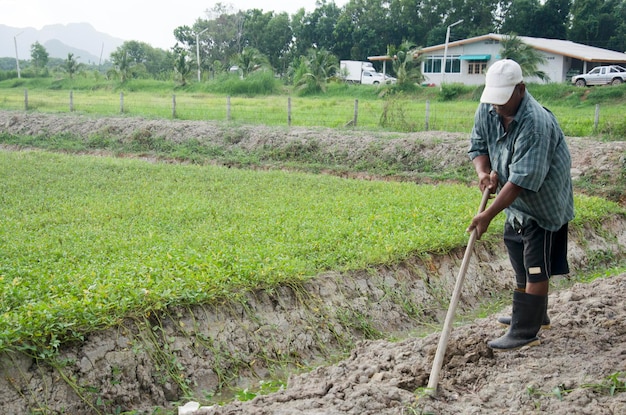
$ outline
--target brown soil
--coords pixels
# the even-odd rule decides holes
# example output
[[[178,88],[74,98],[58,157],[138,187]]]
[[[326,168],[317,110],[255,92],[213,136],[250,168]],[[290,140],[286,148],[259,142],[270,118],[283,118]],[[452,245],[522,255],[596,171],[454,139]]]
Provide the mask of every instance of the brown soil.
[[[456,278],[464,250],[460,249],[447,255],[412,258],[402,263],[350,274],[326,273],[300,286],[250,293],[237,304],[215,304],[177,309],[147,319],[129,320],[119,327],[90,335],[81,344],[65,345],[55,366],[18,353],[0,355],[0,413],[103,414],[131,411],[138,413],[158,413],[186,403],[183,384],[200,402],[226,384],[245,389],[281,374],[291,373],[286,389],[245,402],[203,407],[195,413],[224,414],[328,415],[549,413],[554,414],[626,414],[625,374],[626,362],[626,273],[567,288],[567,277],[554,278],[549,308],[553,327],[540,333],[542,344],[522,351],[494,354],[486,346],[486,341],[502,333],[493,316],[454,327],[449,340],[436,398],[415,393],[427,384],[439,338],[438,331],[423,338],[424,321],[432,321],[434,332],[443,318]],[[415,152],[444,166],[466,164],[466,135],[435,132],[408,134],[390,134],[318,129],[275,129],[263,127],[237,127],[237,140],[221,125],[203,122],[157,121],[132,118],[95,118],[0,112],[0,133],[39,135],[67,132],[84,136],[104,131],[129,139],[139,131],[177,141],[198,137],[248,148],[271,145],[278,147],[314,139],[331,152],[346,152],[353,158],[368,156],[374,144],[379,154],[394,155]],[[479,241],[474,249],[457,314],[467,313],[484,300],[512,287],[512,274],[500,241]],[[607,221],[599,231],[588,228],[571,234],[570,261],[574,274],[600,258],[621,258],[626,244],[626,219],[620,216]],[[573,158],[573,177],[599,176],[616,178],[623,174],[626,142],[605,143],[583,138],[568,138]],[[338,361],[334,356],[348,347],[350,356]],[[399,340],[363,340],[369,337]]]
[[[542,345],[518,351],[494,354],[486,345],[485,340],[501,334],[503,330],[492,318],[482,319],[454,330],[449,341],[443,374],[435,400],[428,395],[416,396],[415,389],[426,386],[439,338],[439,332],[422,339],[412,338],[399,342],[373,341],[358,343],[349,358],[335,365],[323,366],[303,375],[293,376],[285,390],[244,403],[234,403],[223,407],[205,408],[196,412],[206,414],[288,414],[292,415],[317,414],[505,414],[626,414],[626,396],[623,383],[626,379],[626,311],[623,298],[626,293],[626,273],[606,280],[598,280],[590,284],[578,284],[570,289],[551,294],[550,314],[555,322],[552,328],[541,332]],[[611,375],[620,371],[621,391],[611,395]]]

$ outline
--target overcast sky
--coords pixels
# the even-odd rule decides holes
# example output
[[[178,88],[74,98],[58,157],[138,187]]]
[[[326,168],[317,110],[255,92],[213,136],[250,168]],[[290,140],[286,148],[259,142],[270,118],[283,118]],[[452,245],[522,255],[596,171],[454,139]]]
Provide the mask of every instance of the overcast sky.
[[[206,10],[213,9],[217,1],[187,0],[102,0],[98,1],[82,0],[0,0],[0,24],[19,28],[32,27],[38,29],[51,24],[90,23],[96,30],[124,40],[134,40],[146,42],[155,47],[167,49],[174,45],[173,31],[176,27],[184,25],[192,26],[198,18],[206,18]],[[315,0],[224,0],[221,4],[231,4],[235,9],[244,10],[255,8],[265,11],[286,12],[291,15],[301,8],[305,8],[309,12],[315,9]],[[334,0],[338,7],[346,4],[348,0]]]

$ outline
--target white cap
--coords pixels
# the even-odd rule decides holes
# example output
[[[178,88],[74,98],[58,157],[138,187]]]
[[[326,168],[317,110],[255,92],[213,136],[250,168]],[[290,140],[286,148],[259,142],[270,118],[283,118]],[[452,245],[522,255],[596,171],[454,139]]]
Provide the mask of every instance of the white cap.
[[[482,103],[487,103],[497,105],[503,105],[509,100],[514,90],[515,86],[523,81],[522,72],[521,68],[517,62],[509,59],[505,59],[495,62],[488,70],[486,76],[486,83],[480,101]]]

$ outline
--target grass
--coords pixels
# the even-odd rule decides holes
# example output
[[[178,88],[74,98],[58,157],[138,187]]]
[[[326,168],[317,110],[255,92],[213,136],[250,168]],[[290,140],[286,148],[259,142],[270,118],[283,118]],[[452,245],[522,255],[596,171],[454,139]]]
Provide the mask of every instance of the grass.
[[[176,118],[188,120],[214,120],[277,126],[320,126],[340,128],[354,121],[355,104],[358,110],[356,125],[360,128],[407,132],[427,129],[456,132],[470,132],[481,87],[452,85],[442,89],[422,87],[411,93],[394,93],[393,89],[335,83],[328,84],[327,93],[310,96],[292,96],[291,89],[275,80],[267,80],[262,75],[241,81],[236,77],[225,77],[201,83],[192,83],[183,87],[164,81],[135,80],[121,84],[99,78],[57,79],[40,78],[17,80],[13,79],[0,82],[0,109],[23,110],[25,106],[25,90],[28,94],[28,109],[43,112],[70,112],[70,92],[73,96],[73,110],[84,114],[107,115],[123,114],[151,118]],[[554,112],[567,136],[585,136],[598,135],[606,139],[624,139],[626,135],[626,122],[623,115],[626,110],[626,85],[610,87],[579,88],[564,84],[532,85],[527,88],[543,104]],[[596,127],[596,105],[599,105],[599,119]]]
[[[168,94],[164,93],[112,91],[72,91],[73,110],[81,114],[104,115],[110,116],[120,114],[150,118],[174,118],[186,120],[212,120],[275,126],[308,126],[343,127],[354,120],[357,106],[357,127],[396,131],[414,131],[433,130],[457,132],[468,132],[472,129],[473,118],[477,103],[473,101],[434,102],[410,98],[392,98],[388,101],[377,99],[360,99],[356,103],[354,98],[288,97],[279,95],[259,97],[247,97],[197,93],[192,94],[178,93]],[[609,137],[625,137],[626,129],[622,116],[626,107],[601,104],[598,128],[595,127],[595,105],[586,105],[573,107],[566,105],[550,105],[567,136],[586,136],[600,134]],[[28,109],[41,112],[70,113],[70,91],[28,91]],[[3,90],[0,107],[12,110],[24,110],[24,90]],[[387,114],[392,120],[383,124],[382,113],[392,107]]]

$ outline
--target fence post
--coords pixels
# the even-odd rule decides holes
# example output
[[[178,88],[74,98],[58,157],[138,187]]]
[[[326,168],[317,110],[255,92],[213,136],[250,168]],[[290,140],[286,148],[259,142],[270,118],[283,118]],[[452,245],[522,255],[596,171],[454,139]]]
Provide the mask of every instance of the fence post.
[[[288,126],[291,126],[292,117],[291,104],[291,97],[288,97],[288,113],[287,118],[288,122]]]
[[[425,125],[425,130],[428,131],[429,129],[430,108],[430,102],[428,99],[426,102]]]
[[[357,126],[358,112],[358,99],[355,99],[354,108],[353,125],[355,127]]]
[[[120,92],[120,113],[124,114],[124,93],[122,92]]]
[[[595,110],[594,124],[594,128],[593,130],[594,134],[597,134],[598,130],[600,114],[600,105],[596,103]]]
[[[72,112],[74,111],[73,94],[73,90],[70,90],[70,99],[69,108],[70,112]]]
[[[172,96],[172,118],[176,118],[176,96],[174,93]]]
[[[27,111],[28,111],[28,90],[26,89],[24,89],[24,110]]]
[[[231,119],[231,105],[230,96],[227,96],[227,121],[230,121]]]

